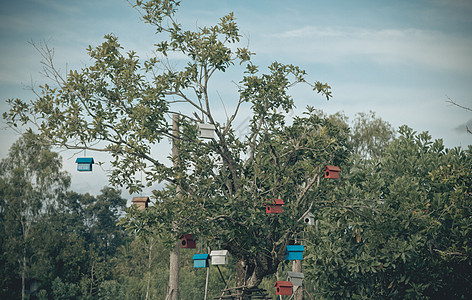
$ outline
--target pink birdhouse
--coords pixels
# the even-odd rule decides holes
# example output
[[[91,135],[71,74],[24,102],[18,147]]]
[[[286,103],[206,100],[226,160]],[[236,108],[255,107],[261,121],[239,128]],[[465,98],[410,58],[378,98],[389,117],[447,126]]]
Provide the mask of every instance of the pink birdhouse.
[[[266,212],[267,214],[276,213],[282,213],[283,211],[282,206],[285,204],[282,199],[273,199],[273,202],[264,204],[266,207]]]
[[[330,165],[327,165],[325,168],[325,178],[339,179],[339,172],[341,171],[339,167]]]

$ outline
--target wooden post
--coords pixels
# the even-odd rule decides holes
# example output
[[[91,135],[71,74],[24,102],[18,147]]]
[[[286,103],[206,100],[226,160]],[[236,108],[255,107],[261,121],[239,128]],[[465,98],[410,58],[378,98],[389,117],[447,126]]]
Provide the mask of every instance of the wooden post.
[[[174,249],[170,252],[169,275],[169,279],[168,290],[166,299],[173,300],[179,300],[179,275],[180,253],[180,240],[177,240]],[[177,146],[178,141],[176,137],[180,136],[179,135],[178,115],[174,113],[172,121],[172,133],[174,137],[172,141],[172,151],[173,163],[174,167],[178,167],[179,150]],[[177,186],[178,197],[181,187]],[[177,225],[174,220],[174,227]]]

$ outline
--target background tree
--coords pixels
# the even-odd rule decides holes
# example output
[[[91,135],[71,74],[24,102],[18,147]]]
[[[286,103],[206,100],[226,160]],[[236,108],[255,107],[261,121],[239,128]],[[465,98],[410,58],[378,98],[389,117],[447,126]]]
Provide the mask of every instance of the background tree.
[[[2,249],[7,255],[5,262],[8,270],[14,260],[19,263],[16,274],[21,280],[21,299],[26,297],[26,284],[30,274],[31,263],[35,253],[31,246],[33,237],[32,230],[35,223],[52,208],[56,199],[60,198],[68,187],[70,182],[69,176],[61,170],[62,161],[58,154],[50,151],[50,147],[46,142],[31,133],[27,133],[16,142],[12,146],[7,157],[0,162],[1,200],[2,223],[5,233],[2,245]]]
[[[312,243],[305,267],[307,279],[313,281],[315,294],[320,298],[365,298],[380,297],[400,299],[434,298],[439,299],[448,295],[458,299],[470,297],[471,289],[470,268],[471,264],[470,247],[471,238],[468,221],[471,217],[470,204],[472,200],[468,185],[472,177],[469,171],[471,166],[471,150],[445,149],[441,140],[432,141],[427,133],[417,133],[405,126],[399,129],[400,136],[392,141],[380,158],[380,163],[357,169],[344,178],[344,186],[334,190],[335,200],[317,203],[317,228],[309,234]],[[364,172],[360,177],[357,172]]]

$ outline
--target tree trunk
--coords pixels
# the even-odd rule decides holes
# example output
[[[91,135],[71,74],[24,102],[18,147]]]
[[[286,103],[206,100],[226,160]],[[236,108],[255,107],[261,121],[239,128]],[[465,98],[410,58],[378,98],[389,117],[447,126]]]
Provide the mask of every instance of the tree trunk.
[[[26,243],[25,246],[23,248],[22,268],[21,276],[22,282],[22,286],[21,299],[24,300],[25,298],[25,289],[26,265]]]
[[[151,272],[152,254],[153,242],[153,238],[151,237],[150,239],[148,251],[149,251],[148,256],[148,275],[146,291],[145,300],[148,300],[149,298],[149,294],[151,278],[152,273]]]
[[[293,300],[303,300],[303,286],[297,286],[299,287],[294,287],[293,298]],[[303,273],[302,272],[302,261],[300,260],[295,260],[294,262],[293,260],[292,271],[293,272]]]
[[[179,275],[180,253],[180,242],[178,239],[174,248],[170,253],[169,274],[169,279],[168,290],[166,299],[173,300],[178,300],[179,296]],[[174,167],[178,167],[179,150],[177,146],[178,140],[175,138],[173,138],[172,143],[172,151],[173,163]],[[177,114],[173,114],[172,133],[175,137],[179,137],[179,129],[178,120],[179,118]],[[177,186],[178,193],[180,190],[179,186]]]
[[[175,246],[174,248],[170,253],[170,260],[169,275],[168,298],[170,300],[178,300],[179,298],[179,292],[178,288],[179,276],[180,253],[180,241],[177,241]]]

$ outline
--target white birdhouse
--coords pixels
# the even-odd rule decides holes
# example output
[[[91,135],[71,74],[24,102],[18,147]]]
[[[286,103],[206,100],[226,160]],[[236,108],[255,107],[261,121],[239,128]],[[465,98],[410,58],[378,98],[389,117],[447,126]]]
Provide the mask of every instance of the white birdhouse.
[[[295,286],[302,286],[303,281],[304,277],[304,274],[302,273],[296,272],[292,272],[288,271],[287,273],[288,277],[288,281],[293,282],[291,283]]]
[[[214,138],[215,126],[211,124],[198,123],[199,135],[200,138],[212,139]]]
[[[228,264],[228,250],[214,250],[210,252],[211,260],[212,265],[223,265]]]
[[[311,226],[315,225],[315,217],[311,212],[307,212],[303,217],[303,221],[306,225],[310,225]]]

